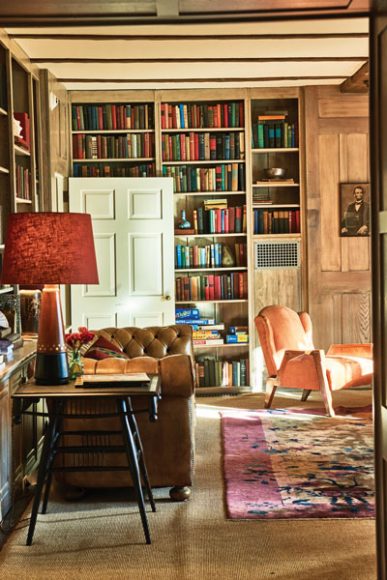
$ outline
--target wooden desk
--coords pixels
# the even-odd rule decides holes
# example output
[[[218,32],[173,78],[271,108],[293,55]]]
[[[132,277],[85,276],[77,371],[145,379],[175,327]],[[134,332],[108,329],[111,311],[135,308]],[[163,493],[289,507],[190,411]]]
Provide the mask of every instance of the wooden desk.
[[[33,414],[28,409],[29,405],[38,399],[46,399],[50,413],[39,413],[49,419],[38,471],[38,477],[26,545],[31,545],[35,528],[39,506],[44,486],[45,488],[42,506],[42,513],[46,513],[53,471],[101,471],[121,468],[96,466],[62,467],[53,466],[56,453],[81,453],[87,451],[125,451],[133,482],[142,522],[146,543],[151,543],[148,521],[145,509],[144,494],[141,483],[142,481],[153,511],[156,509],[146,468],[142,444],[131,401],[131,395],[143,396],[148,405],[147,411],[151,420],[157,420],[157,401],[160,395],[160,379],[158,375],[153,375],[148,383],[139,385],[135,383],[122,386],[116,385],[100,387],[77,387],[74,382],[64,385],[38,385],[32,381],[20,386],[13,395],[14,405],[13,413],[16,420],[22,414]],[[94,417],[120,416],[121,422],[121,432],[123,440],[123,446],[93,446],[89,448],[82,446],[60,447],[59,442],[62,436],[68,434],[74,435],[85,434],[85,431],[63,431],[63,418],[85,419],[86,414],[66,414],[65,410],[66,402],[72,399],[84,399],[87,398],[104,398],[116,400],[116,413],[93,414]],[[117,431],[96,431],[96,434],[113,434]]]

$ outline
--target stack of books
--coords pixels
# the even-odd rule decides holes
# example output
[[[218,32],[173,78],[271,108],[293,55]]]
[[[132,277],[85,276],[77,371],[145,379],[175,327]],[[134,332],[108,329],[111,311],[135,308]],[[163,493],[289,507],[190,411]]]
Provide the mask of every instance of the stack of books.
[[[193,342],[194,346],[216,346],[224,344],[224,339],[221,333],[225,328],[223,323],[216,323],[214,318],[202,318],[198,308],[176,308],[176,324],[187,324],[191,326],[193,331]]]
[[[246,326],[229,326],[226,336],[226,343],[230,344],[249,343],[248,327]]]
[[[4,359],[4,355],[10,358],[12,355],[14,350],[22,346],[23,344],[23,339],[19,333],[14,333],[10,327],[0,327],[0,352]],[[0,368],[1,371],[1,365]]]

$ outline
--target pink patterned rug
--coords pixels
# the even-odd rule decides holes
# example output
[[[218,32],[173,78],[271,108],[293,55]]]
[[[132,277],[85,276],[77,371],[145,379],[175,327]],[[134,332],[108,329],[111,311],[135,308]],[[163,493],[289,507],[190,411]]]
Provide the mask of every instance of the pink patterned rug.
[[[223,441],[223,464],[226,487],[227,516],[232,519],[344,518],[374,517],[373,438],[371,407],[357,408],[336,408],[337,417],[331,418],[321,415],[321,410],[284,409],[255,411],[229,411],[221,413]]]

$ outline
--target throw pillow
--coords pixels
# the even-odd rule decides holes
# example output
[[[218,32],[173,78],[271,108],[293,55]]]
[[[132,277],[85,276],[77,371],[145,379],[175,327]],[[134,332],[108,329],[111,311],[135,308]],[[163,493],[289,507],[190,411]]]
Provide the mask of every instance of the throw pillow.
[[[119,358],[124,359],[129,359],[128,355],[127,355],[114,343],[102,336],[98,336],[97,340],[93,342],[90,347],[84,355],[87,358],[91,358],[96,360],[100,360],[111,357]]]

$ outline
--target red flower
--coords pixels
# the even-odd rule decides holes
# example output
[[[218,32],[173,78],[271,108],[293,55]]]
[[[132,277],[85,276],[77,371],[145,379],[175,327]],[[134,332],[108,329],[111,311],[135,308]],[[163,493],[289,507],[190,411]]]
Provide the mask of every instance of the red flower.
[[[79,327],[78,330],[80,332],[75,332],[66,334],[65,337],[66,344],[74,350],[78,350],[82,344],[86,344],[94,337],[94,333],[90,332],[86,327]]]

